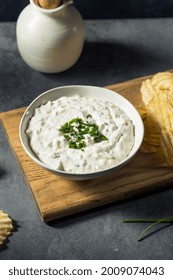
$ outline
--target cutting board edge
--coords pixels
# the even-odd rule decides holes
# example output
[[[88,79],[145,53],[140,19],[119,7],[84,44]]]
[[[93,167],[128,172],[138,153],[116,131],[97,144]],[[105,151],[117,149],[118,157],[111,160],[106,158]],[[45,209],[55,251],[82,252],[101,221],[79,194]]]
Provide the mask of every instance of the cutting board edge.
[[[40,215],[42,220],[45,222],[47,222],[51,221],[55,219],[63,218],[64,217],[69,216],[68,212],[66,215],[58,216],[60,215],[53,215],[53,217],[51,218],[46,218],[43,210],[43,212],[42,213],[39,207],[35,198],[34,192],[33,192],[31,187],[29,183],[18,157],[17,156],[12,146],[10,139],[2,121],[3,117],[4,119],[6,115],[11,115],[15,113],[16,111],[25,112],[23,111],[27,108],[26,107],[22,107],[24,108],[14,109],[13,110],[0,113],[0,119],[2,123],[7,136],[8,141],[19,164],[20,168],[21,168],[25,178],[25,180],[27,184],[28,185],[32,195],[33,196]],[[159,189],[163,187],[162,185],[158,186],[158,185],[153,188],[149,190],[148,188],[140,191],[140,194],[135,195],[134,193],[130,194],[130,196],[126,197],[116,200],[115,201],[115,197],[113,201],[106,202],[104,203],[98,204],[94,207],[89,205],[87,209],[86,204],[83,210],[81,207],[79,212],[77,208],[75,209],[77,210],[72,213],[72,211],[70,215],[73,215],[77,213],[87,211],[90,209],[97,208],[103,206],[107,204],[112,204],[119,201],[124,200],[129,198],[138,196],[141,194],[155,190],[156,188]],[[129,81],[125,81],[117,84],[114,84],[106,86],[108,88],[112,88],[117,87],[129,82]],[[137,78],[130,81],[143,81],[141,80],[148,78],[146,77],[151,77],[151,74],[150,76]],[[172,177],[168,183],[172,182]],[[164,181],[164,185],[165,187],[165,183]]]
[[[42,219],[42,221],[46,223],[54,220],[58,220],[67,217],[72,216],[79,213],[84,213],[90,210],[94,209],[98,209],[107,205],[110,206],[119,202],[120,203],[126,201],[127,201],[133,198],[134,200],[140,198],[145,195],[145,196],[148,195],[152,194],[155,190],[159,191],[164,189],[172,188],[170,185],[171,182],[173,182],[173,177],[172,177],[165,183],[158,185],[156,184],[152,186],[153,187],[149,189],[141,188],[138,193],[135,193],[131,192],[130,195],[125,195],[125,194],[120,198],[115,199],[115,198],[109,200],[102,203],[95,204],[95,206],[90,207],[90,205],[89,204],[87,208],[84,204],[84,206],[82,209],[80,206],[80,210],[77,208],[69,209],[66,213],[65,215],[60,213],[61,214],[55,214],[50,217],[51,215],[48,214],[44,216],[43,214]]]

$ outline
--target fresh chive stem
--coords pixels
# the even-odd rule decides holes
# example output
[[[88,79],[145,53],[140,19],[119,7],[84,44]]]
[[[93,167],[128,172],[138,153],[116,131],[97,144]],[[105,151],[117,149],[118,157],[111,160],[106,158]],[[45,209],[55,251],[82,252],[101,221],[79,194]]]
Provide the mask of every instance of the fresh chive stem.
[[[160,223],[173,223],[173,216],[171,220],[171,217],[168,221],[167,219],[169,218],[163,219],[163,221],[159,220],[161,219],[133,219],[123,220],[124,223],[155,223],[159,221],[161,221]]]
[[[150,225],[142,231],[138,238],[138,242],[139,241],[143,238],[145,233],[154,226],[158,224],[167,222],[168,223],[172,223],[173,221],[173,217],[169,217],[167,218],[166,218],[158,220]]]
[[[153,223],[151,224],[142,231],[138,238],[138,241],[141,241],[147,231],[149,230],[154,226],[161,223],[173,223],[173,216],[169,217],[161,219],[131,219],[123,220],[124,223]]]

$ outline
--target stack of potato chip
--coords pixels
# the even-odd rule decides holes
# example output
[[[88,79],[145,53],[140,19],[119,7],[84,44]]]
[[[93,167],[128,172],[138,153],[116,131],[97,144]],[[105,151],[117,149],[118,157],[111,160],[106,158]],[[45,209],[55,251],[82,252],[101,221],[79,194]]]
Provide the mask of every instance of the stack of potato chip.
[[[145,152],[156,152],[161,154],[169,165],[173,167],[173,73],[167,72],[163,72],[155,75],[150,79],[145,80],[142,84],[141,88],[142,98],[145,105],[143,109],[139,111],[143,119],[145,129],[144,142],[143,140],[142,150]]]
[[[7,214],[5,214],[1,209],[0,212],[0,244],[1,246],[6,239],[11,233],[13,228],[12,221]]]

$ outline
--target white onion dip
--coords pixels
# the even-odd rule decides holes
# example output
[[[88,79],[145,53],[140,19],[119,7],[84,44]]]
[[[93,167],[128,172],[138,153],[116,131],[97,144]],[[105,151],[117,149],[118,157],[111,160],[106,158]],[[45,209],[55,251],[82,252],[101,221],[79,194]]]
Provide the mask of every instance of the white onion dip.
[[[48,166],[54,169],[77,174],[94,172],[104,170],[112,167],[126,158],[130,152],[134,144],[134,126],[132,122],[125,112],[111,102],[104,100],[100,100],[82,97],[77,95],[70,97],[62,97],[56,100],[47,102],[48,103],[35,109],[35,113],[31,119],[28,128],[26,132],[30,140],[30,146],[39,159]],[[88,115],[90,115],[89,122],[97,124],[99,130],[108,140],[95,143],[93,138],[89,135],[85,135],[85,139],[86,147],[82,149],[77,149],[69,148],[69,144],[59,129],[67,122],[75,118],[80,118],[84,121],[88,121]]]

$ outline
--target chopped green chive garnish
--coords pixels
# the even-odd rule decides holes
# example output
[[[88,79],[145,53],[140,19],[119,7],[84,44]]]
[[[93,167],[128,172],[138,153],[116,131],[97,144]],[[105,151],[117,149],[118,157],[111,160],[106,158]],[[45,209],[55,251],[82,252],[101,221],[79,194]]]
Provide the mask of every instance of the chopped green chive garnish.
[[[87,120],[88,121],[85,121],[81,118],[77,117],[62,125],[59,131],[63,133],[64,138],[68,141],[69,145],[69,148],[75,149],[79,149],[83,150],[86,146],[86,144],[84,140],[82,139],[85,139],[84,135],[88,135],[87,134],[93,137],[94,141],[94,142],[98,143],[99,142],[108,140],[108,138],[99,132],[99,128],[97,124],[93,123],[91,123]],[[87,118],[93,117],[89,114],[88,113]]]

